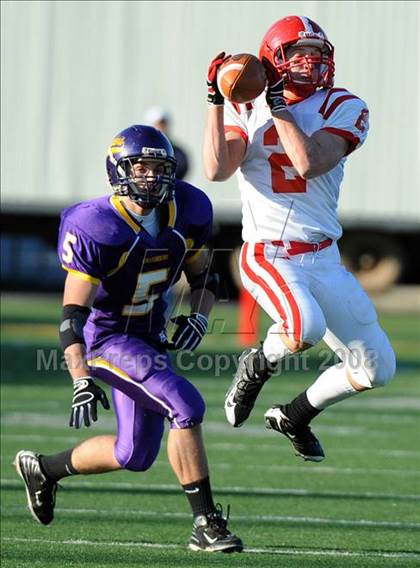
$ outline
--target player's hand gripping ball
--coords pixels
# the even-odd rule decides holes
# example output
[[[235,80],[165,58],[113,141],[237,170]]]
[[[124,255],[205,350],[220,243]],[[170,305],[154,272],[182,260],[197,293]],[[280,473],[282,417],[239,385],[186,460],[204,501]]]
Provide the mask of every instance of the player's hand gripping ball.
[[[262,93],[266,86],[266,75],[264,67],[260,60],[252,54],[242,53],[230,57],[218,68],[217,81],[218,88],[223,96],[232,102],[239,103],[245,103],[255,99]]]

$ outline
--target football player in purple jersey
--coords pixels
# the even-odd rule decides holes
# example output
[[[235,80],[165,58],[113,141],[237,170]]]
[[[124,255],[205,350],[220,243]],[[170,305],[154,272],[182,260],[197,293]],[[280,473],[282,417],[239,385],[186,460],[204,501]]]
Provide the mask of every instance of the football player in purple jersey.
[[[35,519],[45,525],[52,522],[58,481],[67,476],[102,473],[121,469],[144,471],[150,468],[158,455],[166,418],[170,425],[167,448],[170,463],[190,503],[194,519],[189,549],[230,552],[242,550],[242,541],[229,530],[220,505],[214,505],[201,429],[205,406],[202,396],[192,384],[173,370],[166,349],[195,350],[206,332],[209,313],[214,303],[218,277],[209,267],[209,254],[206,244],[212,229],[212,205],[202,191],[184,182],[175,180],[176,163],[172,146],[164,134],[151,127],[136,125],[123,130],[111,143],[106,161],[108,178],[114,194],[77,204],[62,213],[58,249],[60,260],[67,273],[64,292],[60,338],[74,386],[70,423],[72,427],[90,426],[97,418],[98,401],[106,410],[110,407],[106,395],[94,379],[100,379],[111,387],[117,422],[117,435],[102,435],[89,438],[77,446],[55,455],[41,455],[28,450],[17,452],[15,465],[25,484],[29,507]],[[191,314],[174,317],[177,327],[170,344],[165,333],[165,293],[179,278],[183,271],[191,288]]]

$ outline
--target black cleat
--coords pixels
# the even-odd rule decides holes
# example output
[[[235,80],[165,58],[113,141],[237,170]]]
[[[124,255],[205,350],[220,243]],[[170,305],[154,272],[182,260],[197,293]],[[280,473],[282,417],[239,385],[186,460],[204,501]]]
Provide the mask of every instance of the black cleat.
[[[276,405],[267,410],[264,415],[266,428],[275,430],[288,438],[292,443],[296,451],[296,455],[300,456],[306,461],[320,462],[326,457],[319,441],[312,432],[309,426],[296,427],[284,413],[284,405]]]
[[[264,378],[256,375],[253,369],[253,356],[258,350],[254,348],[244,351],[239,358],[238,367],[231,385],[226,395],[224,407],[227,420],[233,427],[240,427],[248,418],[253,408],[259,393],[268,377]]]
[[[223,517],[221,504],[217,504],[215,511],[209,514],[195,517],[193,527],[192,535],[187,548],[195,551],[218,552],[223,552],[227,553],[236,552],[242,552],[243,548],[242,540],[227,529],[227,525],[229,514],[229,506],[228,509],[227,519]]]
[[[23,480],[25,484],[26,493],[28,505],[33,517],[42,524],[46,525],[50,524],[54,517],[55,498],[58,484],[46,478],[40,467],[39,455],[29,450],[20,450],[17,454],[13,463],[18,473]]]

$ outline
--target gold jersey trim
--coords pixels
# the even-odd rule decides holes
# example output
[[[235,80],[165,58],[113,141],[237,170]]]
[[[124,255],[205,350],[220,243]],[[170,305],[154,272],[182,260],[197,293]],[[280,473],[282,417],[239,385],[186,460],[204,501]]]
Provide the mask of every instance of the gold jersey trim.
[[[61,265],[63,269],[67,271],[69,273],[81,279],[92,283],[96,285],[99,285],[101,281],[99,279],[77,270],[69,268],[64,265]]]

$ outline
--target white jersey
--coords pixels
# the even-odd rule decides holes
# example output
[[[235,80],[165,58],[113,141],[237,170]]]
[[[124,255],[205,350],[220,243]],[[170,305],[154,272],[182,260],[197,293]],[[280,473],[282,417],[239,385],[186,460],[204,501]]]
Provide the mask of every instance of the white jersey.
[[[225,106],[225,131],[233,130],[239,132],[247,144],[245,156],[237,173],[242,202],[243,230],[242,237],[245,242],[263,242],[279,240],[290,241],[318,242],[328,238],[336,240],[341,236],[342,230],[337,217],[337,205],[346,156],[331,171],[312,179],[305,180],[299,176],[281,144],[263,93],[252,103],[238,105],[227,102]],[[321,129],[343,137],[350,142],[348,154],[363,144],[368,132],[368,110],[364,102],[344,89],[334,88],[318,90],[311,97],[287,107],[299,126],[308,136]]]

